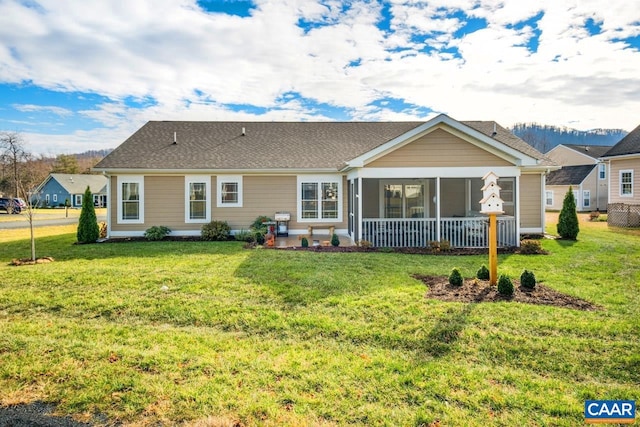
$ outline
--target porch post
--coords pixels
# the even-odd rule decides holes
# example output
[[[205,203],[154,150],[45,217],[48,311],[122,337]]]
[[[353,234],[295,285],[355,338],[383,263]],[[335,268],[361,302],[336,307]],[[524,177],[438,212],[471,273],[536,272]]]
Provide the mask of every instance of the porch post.
[[[362,221],[362,177],[358,175],[357,180],[357,186],[355,194],[357,206],[358,206],[357,210],[357,214],[355,219],[357,222],[357,229],[358,231],[357,242],[360,242],[362,239],[362,230],[363,226]]]
[[[438,242],[442,241],[441,236],[441,211],[440,204],[441,206],[440,199],[440,178],[438,175],[436,178],[436,237]]]

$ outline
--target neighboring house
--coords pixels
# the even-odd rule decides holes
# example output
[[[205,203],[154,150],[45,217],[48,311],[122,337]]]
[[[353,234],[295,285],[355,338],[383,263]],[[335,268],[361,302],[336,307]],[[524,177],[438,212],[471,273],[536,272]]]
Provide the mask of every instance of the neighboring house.
[[[640,126],[638,126],[603,155],[601,160],[607,162],[608,166],[610,193],[609,191],[608,222],[612,225],[640,227]]]
[[[569,166],[573,168],[564,172],[556,171],[548,175],[546,183],[545,206],[547,210],[560,210],[565,195],[571,184],[576,200],[576,207],[578,211],[593,211],[598,210],[602,212],[606,211],[608,200],[608,180],[605,163],[598,159],[612,147],[595,145],[561,145],[555,147],[545,154],[549,159],[564,169]],[[587,165],[591,168],[581,167]]]
[[[434,241],[447,240],[455,247],[485,247],[487,219],[479,212],[484,176],[489,170],[498,175],[505,212],[499,219],[499,245],[518,246],[520,234],[544,232],[544,175],[555,168],[541,153],[494,122],[459,122],[443,114],[425,122],[205,122],[157,121],[147,123],[94,167],[108,176],[108,197],[114,202],[108,205],[108,235],[112,237],[141,236],[147,228],[156,225],[168,226],[174,235],[199,235],[202,225],[213,220],[227,221],[234,232],[246,229],[260,214],[272,217],[278,212],[290,212],[289,233],[294,234],[326,233],[331,229],[356,241],[367,240],[375,246],[425,246]]]
[[[65,200],[69,200],[70,206],[79,208],[82,207],[82,199],[88,185],[93,195],[93,199],[94,206],[103,207],[107,205],[107,178],[102,175],[74,174],[51,173],[35,190],[31,199],[32,203],[42,206],[49,206],[56,207],[65,205]]]
[[[546,177],[545,206],[546,210],[561,210],[565,196],[569,189],[572,189],[576,203],[577,212],[601,210],[592,201],[598,197],[595,197],[590,189],[589,183],[597,180],[597,165],[580,165],[578,166],[563,166],[561,169],[553,171]],[[604,210],[607,204],[602,204]]]

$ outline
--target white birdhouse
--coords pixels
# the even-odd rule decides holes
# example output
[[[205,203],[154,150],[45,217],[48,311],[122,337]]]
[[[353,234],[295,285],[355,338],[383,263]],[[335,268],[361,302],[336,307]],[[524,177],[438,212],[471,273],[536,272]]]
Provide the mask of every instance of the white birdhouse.
[[[503,201],[500,197],[500,188],[497,184],[498,176],[492,172],[488,172],[483,178],[485,183],[481,190],[483,191],[483,198],[480,202],[481,206],[480,212],[484,214],[503,214]]]

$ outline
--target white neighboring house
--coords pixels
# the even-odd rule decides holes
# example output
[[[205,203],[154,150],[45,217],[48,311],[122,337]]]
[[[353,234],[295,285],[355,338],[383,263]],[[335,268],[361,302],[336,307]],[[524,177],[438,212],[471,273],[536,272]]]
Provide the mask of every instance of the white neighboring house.
[[[545,154],[548,158],[563,168],[552,172],[546,178],[545,201],[545,210],[560,210],[566,193],[571,185],[576,201],[576,207],[578,211],[606,211],[608,201],[609,187],[608,176],[605,162],[601,161],[600,157],[610,150],[612,146],[590,145],[580,145],[560,144]]]

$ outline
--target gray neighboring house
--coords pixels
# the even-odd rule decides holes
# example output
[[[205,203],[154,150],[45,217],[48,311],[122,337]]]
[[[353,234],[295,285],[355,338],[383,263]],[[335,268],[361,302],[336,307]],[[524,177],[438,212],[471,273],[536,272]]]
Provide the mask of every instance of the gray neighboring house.
[[[366,241],[377,247],[424,247],[434,241],[448,240],[453,247],[486,247],[486,216],[479,212],[484,177],[490,170],[498,176],[505,214],[499,217],[499,245],[518,246],[520,234],[544,232],[544,175],[556,167],[545,156],[493,121],[458,121],[443,114],[424,122],[210,122],[154,121],[147,123],[97,164],[94,169],[108,176],[108,237],[142,236],[147,228],[156,225],[167,225],[174,235],[200,235],[202,225],[213,220],[227,221],[234,233],[245,229],[260,215],[273,217],[280,211],[288,214],[288,234],[297,235],[335,233],[350,237],[353,242]]]
[[[76,174],[51,173],[34,191],[31,198],[32,203],[42,206],[47,206],[56,207],[63,206],[68,198],[71,207],[78,208],[82,207],[82,198],[87,187],[89,187],[93,195],[93,202],[96,207],[107,207],[107,178],[102,175]]]
[[[563,168],[550,173],[546,178],[545,205],[546,210],[560,210],[566,193],[571,185],[576,202],[577,211],[606,211],[608,200],[608,180],[606,168],[606,164],[598,159],[610,149],[612,146],[562,144],[555,147],[546,154],[551,160]]]

